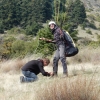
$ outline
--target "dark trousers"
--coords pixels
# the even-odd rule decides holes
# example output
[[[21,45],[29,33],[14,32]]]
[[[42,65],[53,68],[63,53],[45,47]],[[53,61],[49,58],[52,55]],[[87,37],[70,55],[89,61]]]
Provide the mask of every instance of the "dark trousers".
[[[63,74],[68,74],[67,71],[66,57],[65,54],[65,45],[59,45],[59,46],[56,51],[54,55],[53,64],[53,70],[54,74],[57,74],[58,70],[58,64],[59,58],[61,60],[63,68]]]

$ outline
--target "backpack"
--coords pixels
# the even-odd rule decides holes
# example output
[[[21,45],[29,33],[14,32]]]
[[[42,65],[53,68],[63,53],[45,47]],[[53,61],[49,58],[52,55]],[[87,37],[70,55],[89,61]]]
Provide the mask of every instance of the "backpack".
[[[73,40],[67,31],[63,31],[64,35],[65,47],[65,51],[66,57],[76,56],[74,55],[78,54],[79,50],[78,49],[75,45],[74,41]]]

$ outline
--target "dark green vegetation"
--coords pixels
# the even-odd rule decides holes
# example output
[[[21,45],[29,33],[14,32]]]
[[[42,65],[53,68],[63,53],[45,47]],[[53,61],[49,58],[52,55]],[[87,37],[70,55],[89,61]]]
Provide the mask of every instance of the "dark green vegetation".
[[[44,57],[45,56],[52,55],[53,52],[55,47],[54,46],[54,45],[50,43],[48,44],[43,41],[39,41],[38,38],[41,37],[45,37],[51,39],[53,38],[51,33],[47,26],[47,22],[50,20],[55,20],[58,25],[63,29],[68,31],[75,41],[77,42],[78,38],[77,37],[78,32],[75,30],[78,26],[80,24],[84,23],[86,18],[86,14],[84,4],[79,0],[38,0],[0,0],[0,34],[4,35],[1,37],[0,38],[0,53],[1,57],[9,58],[16,57],[23,57],[28,54],[37,53],[42,53]],[[6,33],[4,32],[7,31]]]

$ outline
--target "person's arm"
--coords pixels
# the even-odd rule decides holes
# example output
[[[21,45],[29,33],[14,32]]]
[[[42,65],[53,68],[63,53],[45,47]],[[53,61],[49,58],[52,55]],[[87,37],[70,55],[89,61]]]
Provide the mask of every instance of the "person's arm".
[[[43,76],[50,76],[50,73],[46,72],[43,68],[43,66],[42,62],[39,62],[38,64],[40,71],[41,72]]]
[[[55,43],[55,41],[50,39],[45,38],[43,37],[44,38],[39,38],[39,40],[43,40],[49,43]]]

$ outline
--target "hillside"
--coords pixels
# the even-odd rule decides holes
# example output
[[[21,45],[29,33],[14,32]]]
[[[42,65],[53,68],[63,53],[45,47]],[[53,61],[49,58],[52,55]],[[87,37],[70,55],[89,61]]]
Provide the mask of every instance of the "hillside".
[[[90,40],[97,41],[97,35],[100,35],[100,0],[81,0],[84,4],[85,6],[87,18],[89,22],[93,24],[96,28],[97,29],[94,29],[90,27],[85,28],[84,31],[79,25],[78,30],[78,34],[79,32],[78,37],[82,39],[82,38],[85,39],[86,39],[86,38]],[[86,31],[90,31],[91,33],[90,34]]]
[[[89,10],[90,9],[95,12],[99,12],[100,14],[100,0],[81,0],[84,4],[87,10],[88,9]]]

